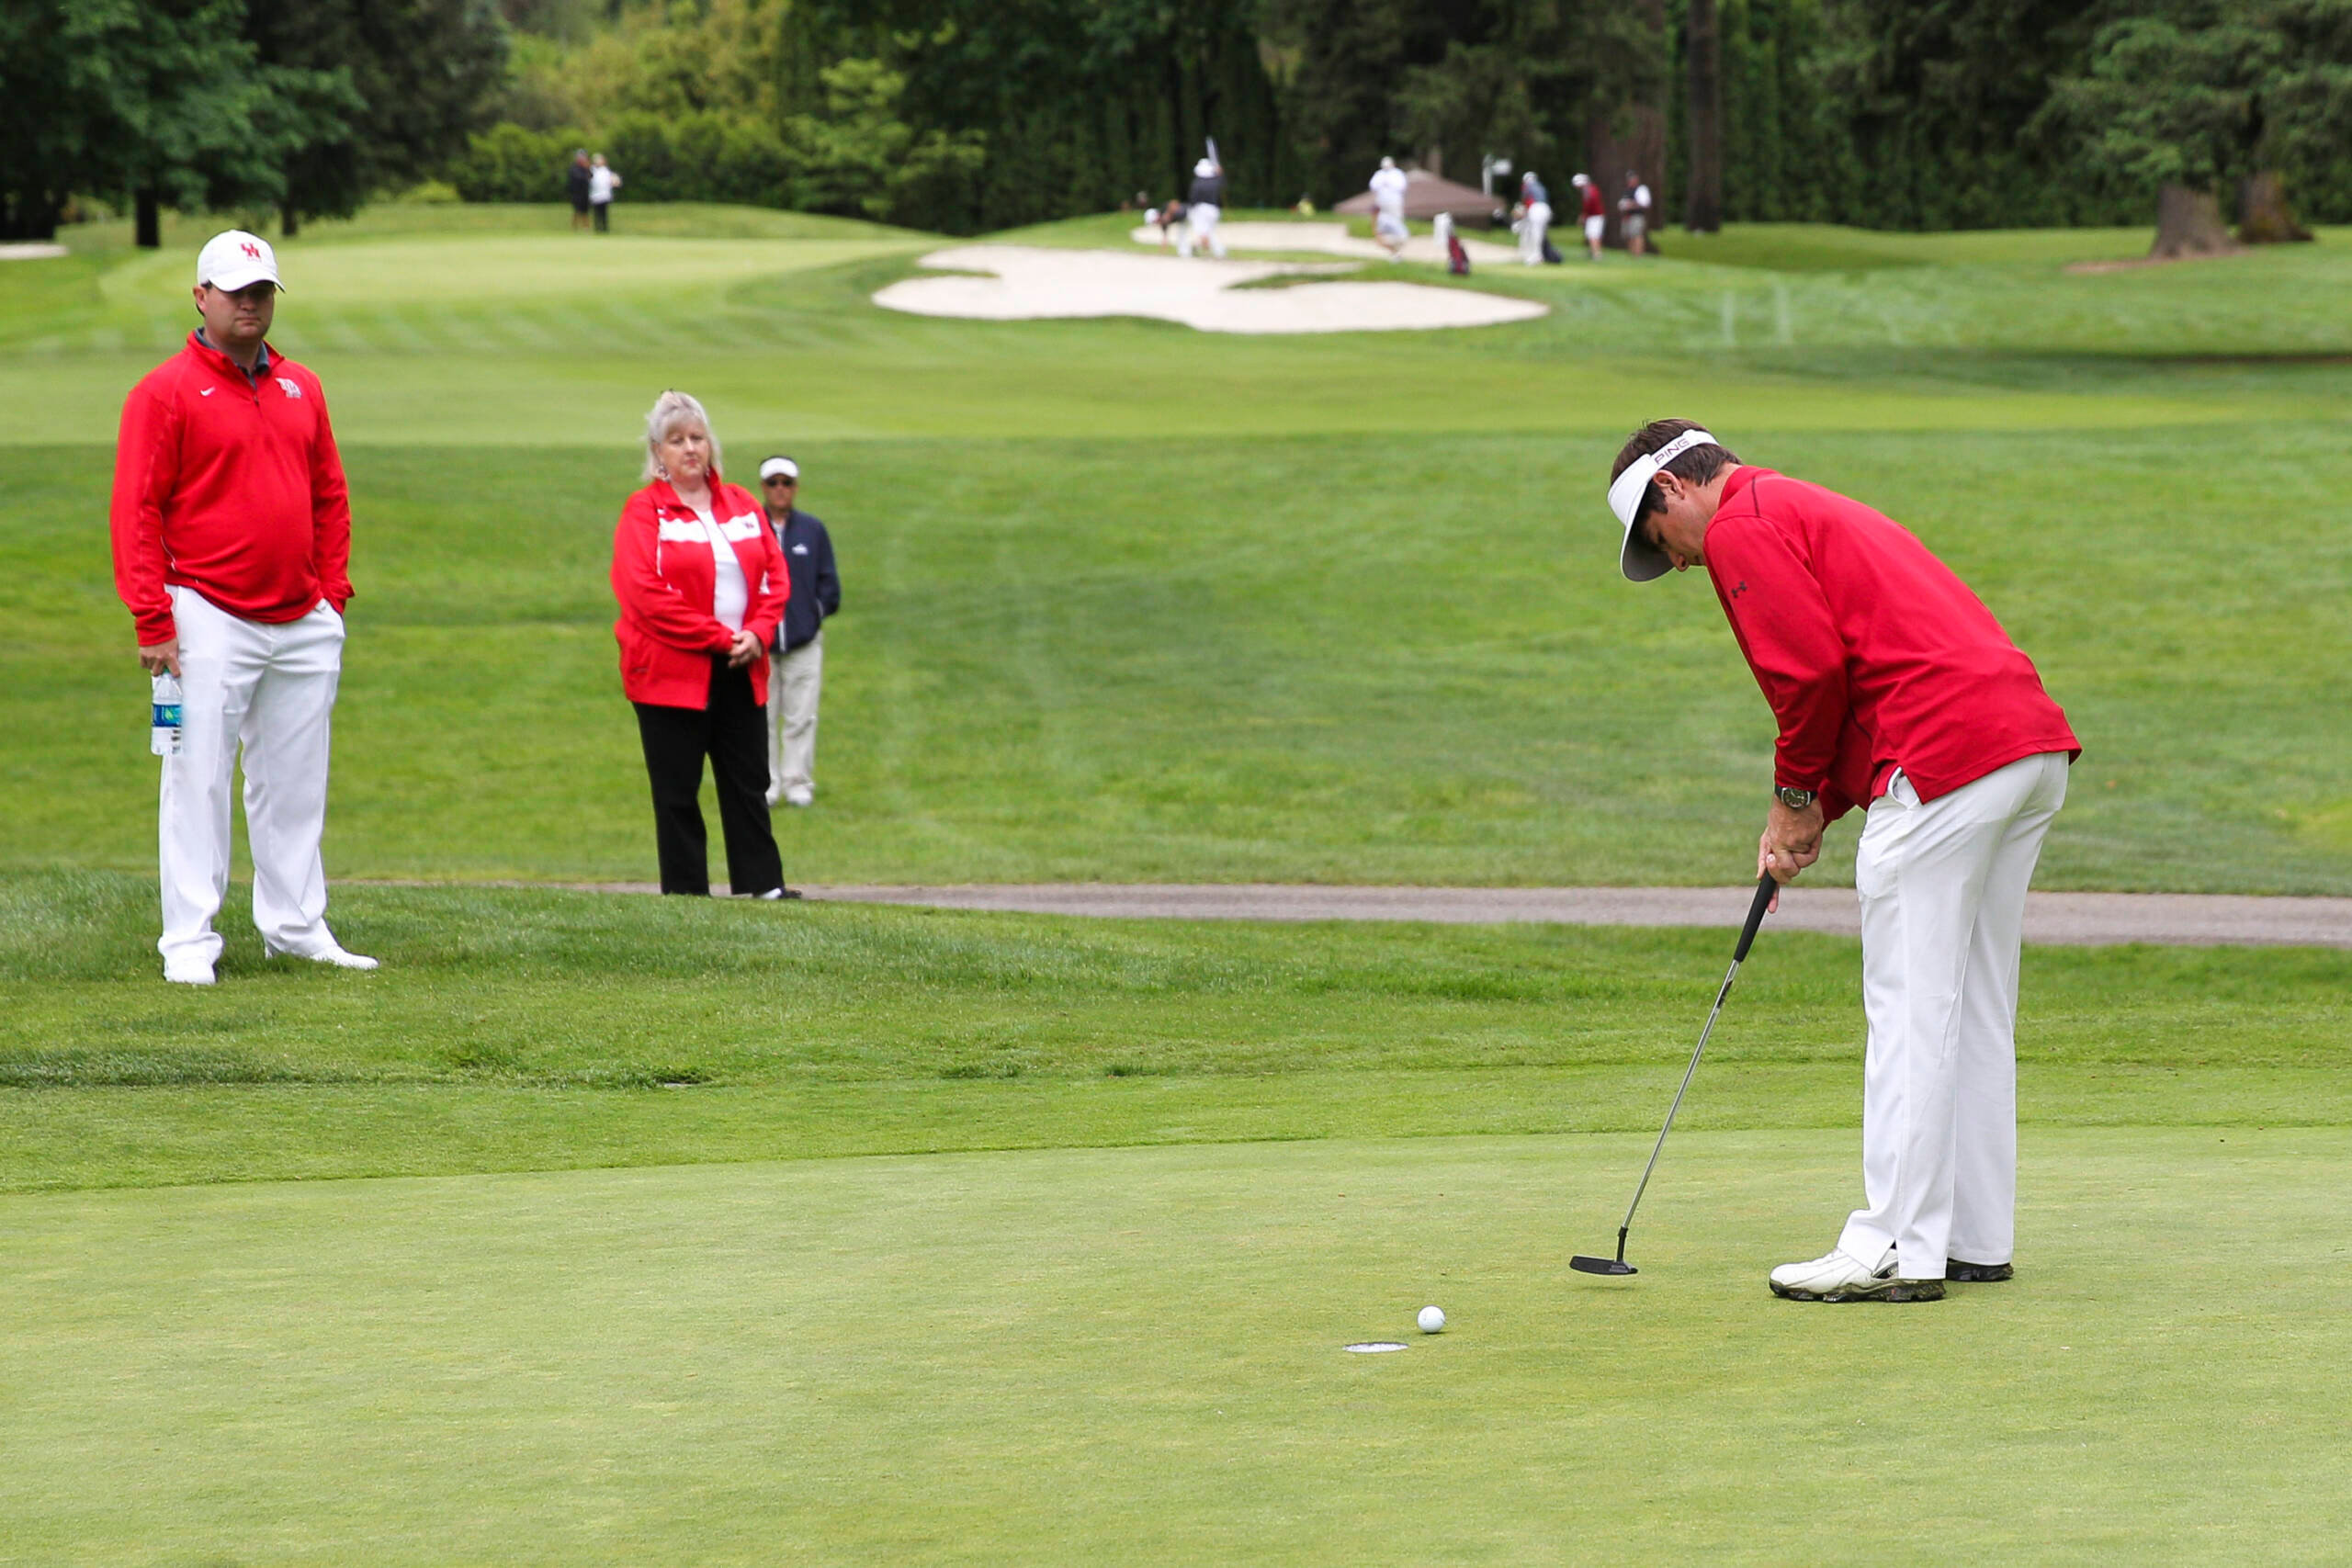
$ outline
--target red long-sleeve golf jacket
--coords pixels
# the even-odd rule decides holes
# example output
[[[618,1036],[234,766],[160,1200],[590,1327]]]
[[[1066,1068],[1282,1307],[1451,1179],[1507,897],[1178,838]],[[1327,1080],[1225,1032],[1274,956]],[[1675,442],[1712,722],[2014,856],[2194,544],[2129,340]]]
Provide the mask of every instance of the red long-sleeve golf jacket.
[[[1899,767],[1923,801],[1939,796],[2025,757],[2059,750],[2079,756],[2079,743],[2029,660],[1979,599],[1909,531],[1871,508],[1824,488],[1745,466],[1733,473],[1703,540],[1704,564],[1744,654],[1780,724],[1775,783],[1821,792],[1827,818],[1874,800]]]
[[[189,586],[221,609],[247,620],[281,625],[310,614],[323,598],[340,613],[354,592],[347,575],[351,525],[346,486],[321,384],[308,369],[272,352],[256,376],[192,334],[181,351],[144,377],[125,400],[109,516],[118,592],[135,617],[139,644],[151,647],[176,636],[167,586]]]
[[[621,612],[616,624],[626,696],[635,703],[700,710],[707,705],[712,656],[727,654],[736,635],[713,615],[717,560],[701,521],[665,480],[656,480],[628,498],[617,523],[611,581]],[[787,567],[758,499],[713,474],[710,484],[713,517],[741,568],[749,592],[743,627],[773,651],[790,591]],[[758,657],[748,667],[755,702],[766,703],[769,660]]]

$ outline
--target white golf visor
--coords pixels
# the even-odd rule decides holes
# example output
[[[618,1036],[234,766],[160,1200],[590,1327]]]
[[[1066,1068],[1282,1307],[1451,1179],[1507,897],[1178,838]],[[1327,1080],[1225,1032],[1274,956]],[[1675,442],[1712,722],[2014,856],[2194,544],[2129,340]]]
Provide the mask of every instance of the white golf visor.
[[[1671,561],[1637,535],[1635,528],[1645,493],[1659,469],[1692,447],[1718,444],[1713,434],[1701,428],[1682,433],[1657,451],[1635,459],[1608,488],[1608,503],[1624,530],[1620,566],[1625,579],[1635,582],[1654,580],[1671,570]]]
[[[790,458],[780,457],[771,457],[762,463],[758,471],[760,479],[764,480],[780,475],[797,479],[799,474],[797,463]]]

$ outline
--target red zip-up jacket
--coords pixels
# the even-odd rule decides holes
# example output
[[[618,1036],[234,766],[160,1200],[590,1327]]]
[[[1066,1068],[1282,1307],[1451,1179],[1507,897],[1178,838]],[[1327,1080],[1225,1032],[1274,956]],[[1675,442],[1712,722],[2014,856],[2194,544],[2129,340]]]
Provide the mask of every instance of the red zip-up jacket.
[[[109,518],[118,592],[134,615],[139,644],[151,647],[176,637],[167,586],[187,586],[232,615],[268,625],[298,620],[326,600],[340,613],[354,592],[347,575],[351,526],[346,484],[321,385],[309,370],[270,350],[254,376],[192,333],[184,349],[144,377],[125,400]]]
[[[1775,783],[1821,792],[1826,818],[1874,800],[1900,767],[1923,802],[1949,793],[2022,758],[2061,750],[2078,757],[2081,746],[2030,661],[1979,599],[1910,532],[1868,505],[1767,469],[1742,466],[1732,474],[1702,543],[1704,564],[1744,654],[1780,724]]]
[[[707,707],[713,656],[728,654],[735,636],[713,613],[717,574],[715,558],[701,521],[665,480],[655,480],[628,498],[617,523],[611,581],[621,612],[614,628],[620,649],[625,694],[634,703],[699,710]],[[788,568],[759,500],[714,473],[711,478],[712,513],[743,571],[749,592],[743,627],[773,651],[789,593]],[[760,657],[748,667],[756,703],[766,702],[769,660]]]

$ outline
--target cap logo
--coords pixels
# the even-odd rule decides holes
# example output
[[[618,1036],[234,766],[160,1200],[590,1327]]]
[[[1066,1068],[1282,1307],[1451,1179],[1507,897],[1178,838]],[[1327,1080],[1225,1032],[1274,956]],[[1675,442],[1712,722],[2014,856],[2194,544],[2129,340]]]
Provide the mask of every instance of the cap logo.
[[[245,242],[241,243],[240,247],[243,254],[250,258],[259,259],[261,253],[257,243],[251,242]]]

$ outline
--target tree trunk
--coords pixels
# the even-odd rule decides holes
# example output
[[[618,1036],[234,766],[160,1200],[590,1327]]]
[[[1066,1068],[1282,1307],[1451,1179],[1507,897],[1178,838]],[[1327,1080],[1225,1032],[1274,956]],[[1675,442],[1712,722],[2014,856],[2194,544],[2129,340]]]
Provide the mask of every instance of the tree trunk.
[[[1693,232],[1719,231],[1722,220],[1722,161],[1720,39],[1716,0],[1690,0],[1687,21],[1690,159],[1685,228]]]
[[[142,189],[135,194],[135,243],[139,248],[160,249],[160,200],[158,193],[152,189]]]
[[[2237,249],[2222,219],[2217,197],[2211,193],[2168,183],[2160,187],[2158,205],[2158,231],[2150,257],[2163,259],[2225,254]]]
[[[2238,241],[2246,244],[2312,241],[2314,235],[2299,222],[2284,195],[2279,175],[2263,171],[2240,182]]]
[[[1668,208],[1663,180],[1667,146],[1667,116],[1662,103],[1634,101],[1621,105],[1613,112],[1599,111],[1587,122],[1591,176],[1600,188],[1606,214],[1604,245],[1620,250],[1625,245],[1617,203],[1626,192],[1624,175],[1632,170],[1650,187],[1652,198],[1646,244],[1656,254],[1660,217]],[[1657,58],[1669,55],[1664,0],[1636,0],[1636,8],[1653,30]]]
[[[281,221],[281,237],[289,239],[297,236],[300,225],[300,215],[298,208],[289,200],[281,205],[280,216]]]

